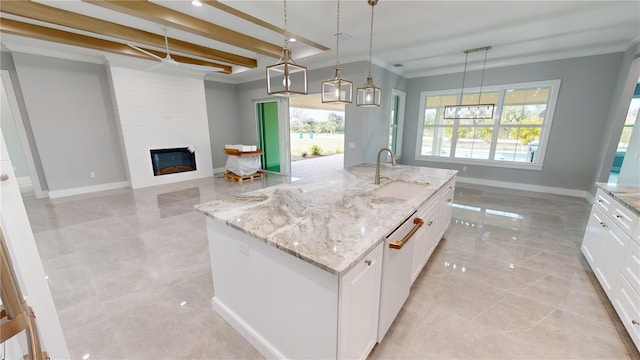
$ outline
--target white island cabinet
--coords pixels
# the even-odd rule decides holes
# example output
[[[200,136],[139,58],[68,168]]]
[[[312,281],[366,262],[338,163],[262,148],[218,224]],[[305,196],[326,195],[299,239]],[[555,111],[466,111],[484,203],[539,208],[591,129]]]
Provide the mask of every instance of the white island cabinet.
[[[319,180],[306,180],[272,187],[196,206],[197,210],[207,215],[207,222],[214,290],[213,309],[267,358],[296,359],[365,359],[378,341],[382,310],[381,293],[385,292],[385,254],[391,253],[385,239],[409,217],[425,214],[433,215],[431,240],[421,242],[419,255],[413,254],[418,235],[426,232],[428,225],[407,235],[408,265],[413,268],[412,259],[419,259],[421,269],[444,231],[447,221],[438,216],[450,216],[446,199],[452,199],[455,171],[404,166],[383,166],[380,174],[391,179],[380,185],[373,185],[374,165],[360,165],[330,174]],[[378,190],[388,184],[399,180],[412,183],[416,191],[409,196],[395,197]],[[420,270],[412,268],[400,282],[410,285],[412,278]],[[387,280],[387,290],[396,279]]]
[[[638,216],[640,205],[640,187],[621,187],[602,184],[598,184],[598,189],[586,229],[581,248],[594,273],[613,305],[635,345],[640,349],[640,223]]]

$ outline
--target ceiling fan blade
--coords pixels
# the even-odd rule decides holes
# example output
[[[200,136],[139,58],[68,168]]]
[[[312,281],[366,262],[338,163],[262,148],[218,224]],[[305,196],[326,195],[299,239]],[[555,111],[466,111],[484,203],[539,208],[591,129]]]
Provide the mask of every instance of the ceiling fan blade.
[[[160,61],[161,61],[164,59],[154,54],[136,46],[131,44],[127,43],[127,45],[134,49],[143,53],[151,57]]]
[[[191,64],[185,63],[175,62],[176,65],[193,70],[204,72],[219,72],[223,71],[223,69],[215,67],[201,65]]]

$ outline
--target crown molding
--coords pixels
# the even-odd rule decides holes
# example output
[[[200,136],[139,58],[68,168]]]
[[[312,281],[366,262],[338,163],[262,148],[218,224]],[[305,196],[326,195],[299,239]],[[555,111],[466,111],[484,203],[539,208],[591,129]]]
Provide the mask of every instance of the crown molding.
[[[489,69],[494,68],[499,68],[511,66],[550,61],[560,60],[580,57],[600,55],[627,51],[632,45],[626,43],[596,48],[550,53],[530,56],[529,55],[488,61],[485,68]],[[459,64],[428,70],[405,71],[401,75],[408,79],[448,74],[463,72],[462,71]]]

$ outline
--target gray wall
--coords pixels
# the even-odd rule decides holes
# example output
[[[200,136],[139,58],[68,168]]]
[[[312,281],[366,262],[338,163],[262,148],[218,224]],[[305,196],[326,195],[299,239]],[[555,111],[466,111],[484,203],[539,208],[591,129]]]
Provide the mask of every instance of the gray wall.
[[[620,53],[609,54],[552,61],[506,67],[486,70],[484,85],[495,85],[558,79],[562,80],[542,171],[501,168],[472,165],[465,165],[468,171],[458,174],[465,177],[569,189],[591,191],[594,179],[599,169],[603,141],[607,140],[603,135],[624,54]],[[443,75],[412,79],[408,80],[407,113],[404,130],[402,163],[411,165],[440,167],[461,170],[464,165],[415,160],[420,92],[425,91],[460,88],[461,82],[461,73]],[[477,76],[477,71],[470,76]]]
[[[209,124],[209,128],[213,166],[214,169],[225,167],[227,157],[223,151],[224,145],[231,144],[242,143],[240,132],[240,118],[238,110],[238,106],[237,85],[227,84],[210,81],[205,81],[205,90],[207,113]]]
[[[30,147],[40,184],[41,190],[47,190],[48,186],[42,163],[31,125],[21,86],[15,67],[12,54],[8,52],[0,52],[0,68],[9,72],[14,90],[17,99],[18,105]]]
[[[363,85],[366,79],[368,70],[368,62],[358,62],[341,65],[342,77],[354,82],[354,96],[353,103],[345,105],[345,143],[344,166],[346,167],[357,164],[375,161],[377,151],[380,147],[387,146],[388,125],[390,110],[391,89],[395,89],[406,91],[406,79],[379,67],[373,66],[372,72],[374,84],[382,89],[382,105],[378,108],[361,108],[356,106],[356,90]],[[241,142],[250,144],[258,142],[256,126],[255,111],[252,101],[271,98],[266,94],[266,80],[261,80],[238,85],[238,112],[241,123],[240,128]],[[334,74],[334,66],[320,69],[310,70],[308,74],[308,89],[310,94],[320,93],[321,81],[329,79]],[[356,148],[349,148],[349,143],[353,143]]]
[[[107,72],[104,65],[79,62],[20,53],[12,53],[30,122],[50,191],[118,182],[127,180],[113,110],[113,103],[109,89]],[[95,179],[89,176],[90,172],[95,172]]]

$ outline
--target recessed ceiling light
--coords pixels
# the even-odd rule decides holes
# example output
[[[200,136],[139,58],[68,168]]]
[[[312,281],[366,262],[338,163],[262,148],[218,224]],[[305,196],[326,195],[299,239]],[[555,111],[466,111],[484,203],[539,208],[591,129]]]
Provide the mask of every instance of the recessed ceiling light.
[[[199,0],[194,0],[191,2],[193,6],[200,7],[203,5]]]
[[[292,37],[287,40],[290,42],[295,42],[298,40],[294,37]]]

